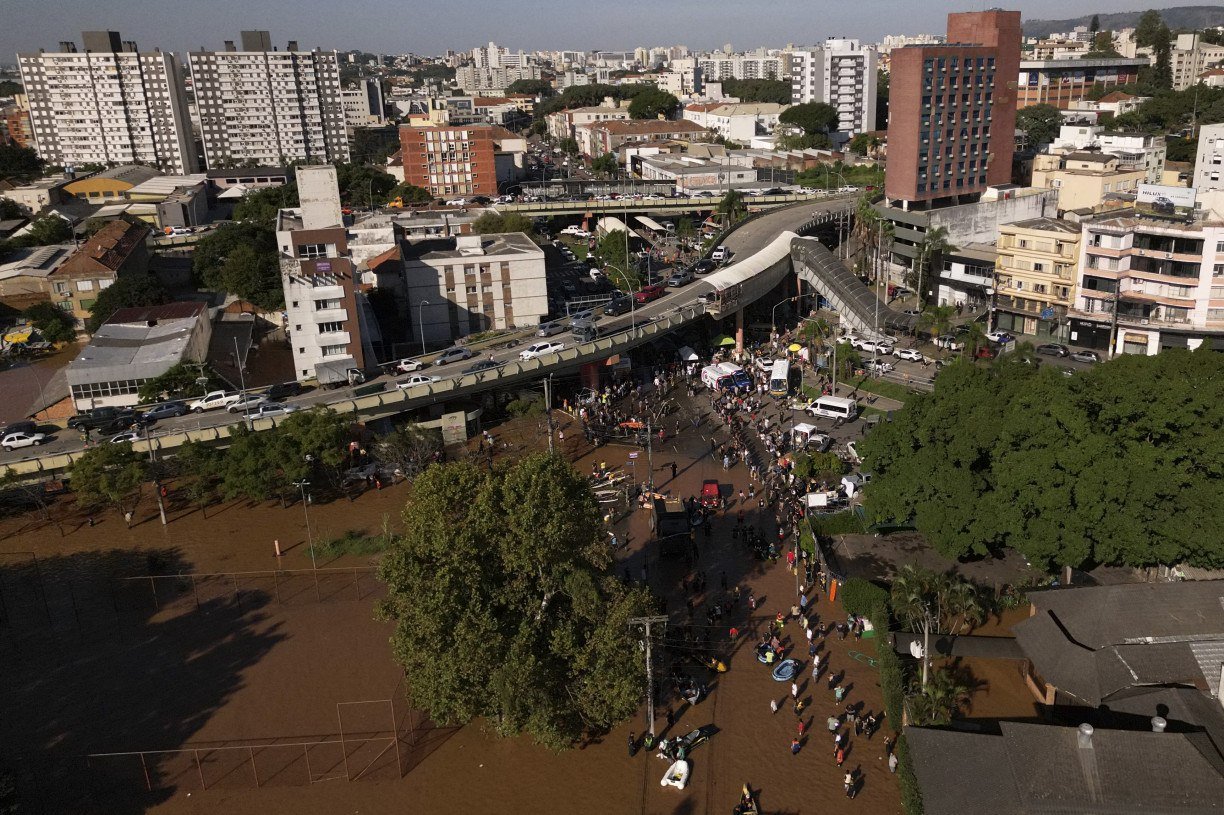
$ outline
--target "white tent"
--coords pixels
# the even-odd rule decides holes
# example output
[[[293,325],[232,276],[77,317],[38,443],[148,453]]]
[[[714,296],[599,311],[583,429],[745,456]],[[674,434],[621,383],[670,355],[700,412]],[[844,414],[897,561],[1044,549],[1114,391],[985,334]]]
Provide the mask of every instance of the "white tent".
[[[678,354],[681,361],[688,362],[700,360],[698,355],[690,346],[683,346],[678,350]]]

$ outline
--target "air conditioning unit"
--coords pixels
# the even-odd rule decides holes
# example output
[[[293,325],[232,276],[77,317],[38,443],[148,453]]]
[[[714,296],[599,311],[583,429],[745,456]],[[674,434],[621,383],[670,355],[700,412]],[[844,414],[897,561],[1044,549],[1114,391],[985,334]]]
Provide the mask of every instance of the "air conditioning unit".
[[[1148,325],[1150,321],[1148,320],[1150,319],[1142,319],[1141,321],[1141,325]]]

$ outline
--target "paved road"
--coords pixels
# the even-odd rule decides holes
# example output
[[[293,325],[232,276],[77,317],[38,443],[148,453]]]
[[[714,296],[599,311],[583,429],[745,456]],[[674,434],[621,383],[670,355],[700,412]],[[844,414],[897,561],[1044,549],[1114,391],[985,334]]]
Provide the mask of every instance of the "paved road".
[[[735,254],[732,261],[742,260],[761,250],[783,232],[794,229],[810,220],[816,213],[846,207],[847,199],[828,199],[813,204],[779,210],[749,222],[729,236],[727,244]],[[619,330],[650,321],[662,314],[693,303],[703,294],[712,290],[712,285],[699,278],[695,282],[678,289],[670,289],[664,297],[618,317],[605,318],[598,314],[599,325]],[[472,359],[441,366],[429,366],[424,373],[444,379],[456,377],[481,358],[505,363],[517,359],[521,351],[537,339],[525,331],[514,346],[505,345],[485,351]],[[0,451],[0,463],[77,450],[84,445],[78,432],[47,427],[42,430],[50,434],[50,441],[37,448],[25,448],[8,453]],[[234,425],[242,420],[236,415],[221,410],[161,421],[148,431],[154,436],[189,429],[198,429]],[[285,401],[305,407],[352,399],[353,389],[346,387],[334,390],[318,388],[302,396]],[[548,338],[571,346],[575,341],[567,332]],[[391,387],[391,377],[384,376],[372,381],[384,380]],[[403,380],[408,377],[401,375],[395,379]]]

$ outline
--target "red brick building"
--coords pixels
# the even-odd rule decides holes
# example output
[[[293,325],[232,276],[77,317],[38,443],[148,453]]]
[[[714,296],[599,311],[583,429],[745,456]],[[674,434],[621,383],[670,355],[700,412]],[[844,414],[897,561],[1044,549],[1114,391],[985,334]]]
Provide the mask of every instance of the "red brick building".
[[[505,130],[491,125],[472,124],[399,128],[405,182],[427,189],[435,196],[448,197],[480,195],[495,196],[498,191],[495,142]]]
[[[7,139],[8,142],[24,148],[33,146],[33,135],[29,111],[20,107],[14,106],[5,109],[0,115],[3,120],[0,124],[0,141]]]
[[[908,208],[911,203],[960,202],[973,199],[991,185],[1009,183],[1015,143],[1016,88],[1020,59],[1020,11],[991,11],[948,14],[947,43],[906,47],[892,50],[888,139],[889,158],[885,189],[887,198]]]

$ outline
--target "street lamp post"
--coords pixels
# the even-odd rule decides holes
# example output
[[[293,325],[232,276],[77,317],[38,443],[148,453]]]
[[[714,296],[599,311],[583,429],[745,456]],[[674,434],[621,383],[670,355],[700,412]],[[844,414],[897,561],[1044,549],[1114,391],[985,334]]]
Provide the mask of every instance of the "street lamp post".
[[[239,373],[244,417],[248,428],[253,430],[253,419],[250,414],[249,407],[246,403],[246,393],[243,369],[243,363],[242,359],[239,355],[237,337],[234,337],[235,363]]]
[[[800,296],[792,296],[794,297],[787,298],[781,301],[772,308],[771,315],[771,333],[776,334],[776,312],[778,308],[787,303],[800,299]]]
[[[427,300],[422,300],[418,306],[418,320],[421,339],[422,357],[426,354],[425,337],[423,319],[423,306],[432,304]]]
[[[308,539],[308,543],[312,564],[312,570],[317,570],[317,565],[313,543],[313,538],[309,521],[308,506],[308,501],[306,491],[306,487],[310,486],[310,482],[304,479],[293,483],[300,488]]]

